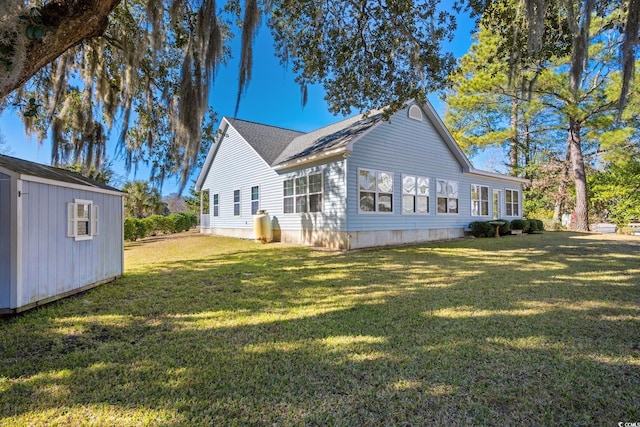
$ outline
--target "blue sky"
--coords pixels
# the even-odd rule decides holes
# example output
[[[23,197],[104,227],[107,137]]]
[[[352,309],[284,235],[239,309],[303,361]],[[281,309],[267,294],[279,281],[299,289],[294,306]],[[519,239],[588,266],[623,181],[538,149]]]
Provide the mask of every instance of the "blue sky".
[[[300,87],[295,84],[293,72],[281,65],[274,55],[271,35],[266,27],[262,26],[257,35],[254,48],[254,65],[251,81],[241,101],[237,117],[246,120],[302,131],[310,131],[340,120],[342,116],[335,116],[328,111],[323,89],[319,86],[309,87],[307,106],[303,108],[301,104]],[[13,112],[6,111],[0,117],[0,131],[8,147],[10,155],[39,163],[50,164],[51,146],[47,140],[40,146],[35,139],[26,136],[22,122]],[[232,44],[233,57],[225,66],[220,68],[215,78],[210,96],[210,103],[218,114],[218,119],[224,116],[233,117],[238,83],[238,36]],[[467,52],[471,43],[472,21],[464,17],[458,17],[458,27],[453,42],[445,47],[458,58]],[[110,142],[107,148],[107,155],[114,163],[114,169],[118,178],[113,184],[117,186],[134,179],[147,180],[149,170],[143,165],[139,165],[137,174],[125,172],[123,162],[115,157],[115,144]],[[161,192],[165,195],[175,192],[178,186],[177,179],[170,178],[164,184]],[[479,157],[472,160],[475,166],[481,168],[487,167],[492,168],[491,159]],[[435,93],[428,97],[441,115],[445,108]],[[116,126],[111,135],[119,134]],[[191,183],[184,191],[187,195]],[[194,180],[197,176],[197,171],[193,175]]]

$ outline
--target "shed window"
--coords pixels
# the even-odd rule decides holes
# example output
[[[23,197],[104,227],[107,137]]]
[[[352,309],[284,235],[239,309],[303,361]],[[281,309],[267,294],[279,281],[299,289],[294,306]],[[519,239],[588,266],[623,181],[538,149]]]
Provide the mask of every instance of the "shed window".
[[[76,240],[87,240],[91,239],[98,234],[99,212],[98,206],[93,204],[93,201],[80,199],[74,199],[74,202],[67,203],[67,236]]]
[[[459,202],[458,197],[458,182],[445,180],[437,180],[437,213],[458,213],[458,206]]]
[[[358,169],[358,176],[359,200],[359,208],[360,212],[393,212],[393,190],[394,186],[393,179],[393,173],[389,172],[367,170],[365,169]]]
[[[471,212],[472,216],[489,216],[489,206],[488,187],[486,186],[472,184],[471,189],[471,206],[472,210]]]

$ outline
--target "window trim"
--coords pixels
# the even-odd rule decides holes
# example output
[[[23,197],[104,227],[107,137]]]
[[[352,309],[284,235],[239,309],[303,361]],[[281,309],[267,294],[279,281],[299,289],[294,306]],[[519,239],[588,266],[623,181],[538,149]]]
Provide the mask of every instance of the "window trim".
[[[324,209],[324,173],[321,171],[293,176],[283,179],[282,191],[283,209],[283,214],[289,215],[302,214],[313,214],[322,213]],[[310,179],[313,176],[320,176],[320,190],[318,191],[311,192]],[[311,196],[319,196],[320,201],[317,205],[319,206],[319,210],[311,211]],[[305,178],[304,193],[298,192],[298,186],[295,181]],[[299,210],[298,199],[304,197],[306,209],[303,211]],[[291,189],[292,193],[288,195],[285,194],[286,182],[291,182]],[[286,201],[290,199],[292,204],[291,207],[292,211],[287,211],[286,206]]]
[[[402,202],[401,213],[404,215],[430,215],[431,213],[430,207],[431,199],[430,195],[431,189],[431,180],[429,177],[417,175],[409,174],[401,174],[402,194]],[[405,192],[404,181],[406,177],[413,177],[416,181],[414,193],[412,194]],[[427,195],[418,195],[417,179],[426,179],[428,183]],[[417,212],[417,203],[418,197],[426,197],[427,201],[427,208],[426,212]],[[404,200],[405,196],[413,197],[414,203],[413,208],[413,212],[405,211],[405,205]]]
[[[470,200],[471,200],[470,208],[472,217],[490,217],[489,192],[489,186],[481,184],[471,184]],[[482,213],[483,202],[482,195],[482,188],[486,188],[486,214]],[[474,187],[478,187],[478,200],[474,199]],[[474,213],[474,202],[478,202],[478,213]]]
[[[520,190],[505,188],[505,198],[504,196],[505,203],[505,217],[521,217],[521,209]],[[508,199],[507,195],[509,192],[516,194],[516,202],[514,203],[513,198],[513,194],[511,196],[512,201],[510,202],[507,201]],[[518,213],[513,214],[513,208],[514,204],[518,207]],[[511,207],[511,214],[509,214],[509,207]]]
[[[396,207],[394,202],[395,196],[395,172],[364,168],[357,168],[357,177],[356,181],[357,189],[357,198],[358,214],[375,214],[390,215],[395,213],[395,209]],[[371,191],[361,190],[360,185],[360,175],[361,171],[367,171],[375,174],[375,190]],[[361,209],[361,199],[360,192],[370,193],[374,193],[374,206],[375,210],[370,211]],[[391,192],[387,192],[379,191],[379,174],[383,173],[389,175],[390,175],[392,180],[391,185],[392,185]],[[379,211],[379,194],[391,195],[391,210],[387,211]]]
[[[459,181],[448,179],[436,178],[436,215],[460,215],[460,195],[459,193],[460,189],[459,185]],[[452,182],[456,184],[456,189],[457,197],[454,199],[457,201],[456,205],[456,212],[450,212],[449,207],[449,200],[455,198],[446,196],[445,199],[447,200],[446,204],[447,210],[446,212],[440,212],[439,207],[439,200],[443,197],[439,197],[438,188],[438,181],[442,181],[446,183]]]
[[[257,185],[256,186],[252,186],[250,192],[251,190],[250,198],[251,196],[251,214],[255,216],[260,209],[260,187],[261,186]],[[257,193],[257,199],[254,199],[254,189],[256,189]],[[254,208],[254,203],[258,204],[257,205],[255,209]]]
[[[235,189],[237,190],[233,190],[233,216],[236,217],[236,216],[241,217],[242,215],[241,203],[241,199],[242,193],[240,189]],[[238,195],[238,199],[236,202],[236,193]],[[236,205],[237,207],[237,211],[238,213],[236,215]]]
[[[214,195],[213,193],[213,197],[211,205],[213,208],[212,216],[213,215],[215,217],[219,217],[219,193],[215,193]]]
[[[76,241],[91,240],[99,234],[99,207],[94,204],[92,200],[80,199],[74,199],[74,202],[67,202],[67,237],[72,238]],[[81,205],[86,206],[87,218],[78,218],[78,206]],[[81,222],[87,222],[87,234],[78,234],[78,224]]]

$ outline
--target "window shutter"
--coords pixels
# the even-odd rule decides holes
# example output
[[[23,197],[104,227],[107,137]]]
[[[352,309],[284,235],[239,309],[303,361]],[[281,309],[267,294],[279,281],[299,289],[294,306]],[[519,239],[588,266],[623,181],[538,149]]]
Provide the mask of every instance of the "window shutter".
[[[75,225],[76,206],[75,203],[73,203],[69,202],[68,204],[67,202],[67,237],[75,237],[76,228]]]
[[[92,214],[91,219],[92,223],[91,226],[91,235],[98,235],[99,214],[99,209],[97,205],[92,205]]]

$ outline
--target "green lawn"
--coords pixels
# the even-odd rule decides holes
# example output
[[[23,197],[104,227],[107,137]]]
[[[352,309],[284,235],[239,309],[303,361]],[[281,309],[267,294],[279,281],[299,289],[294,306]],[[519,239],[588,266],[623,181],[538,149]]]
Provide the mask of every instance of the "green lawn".
[[[15,317],[0,320],[0,425],[188,425],[611,425],[640,421],[640,238],[559,233],[490,239],[476,239],[347,253],[339,253],[188,234],[129,244],[125,249],[126,271],[124,278],[79,295]]]

